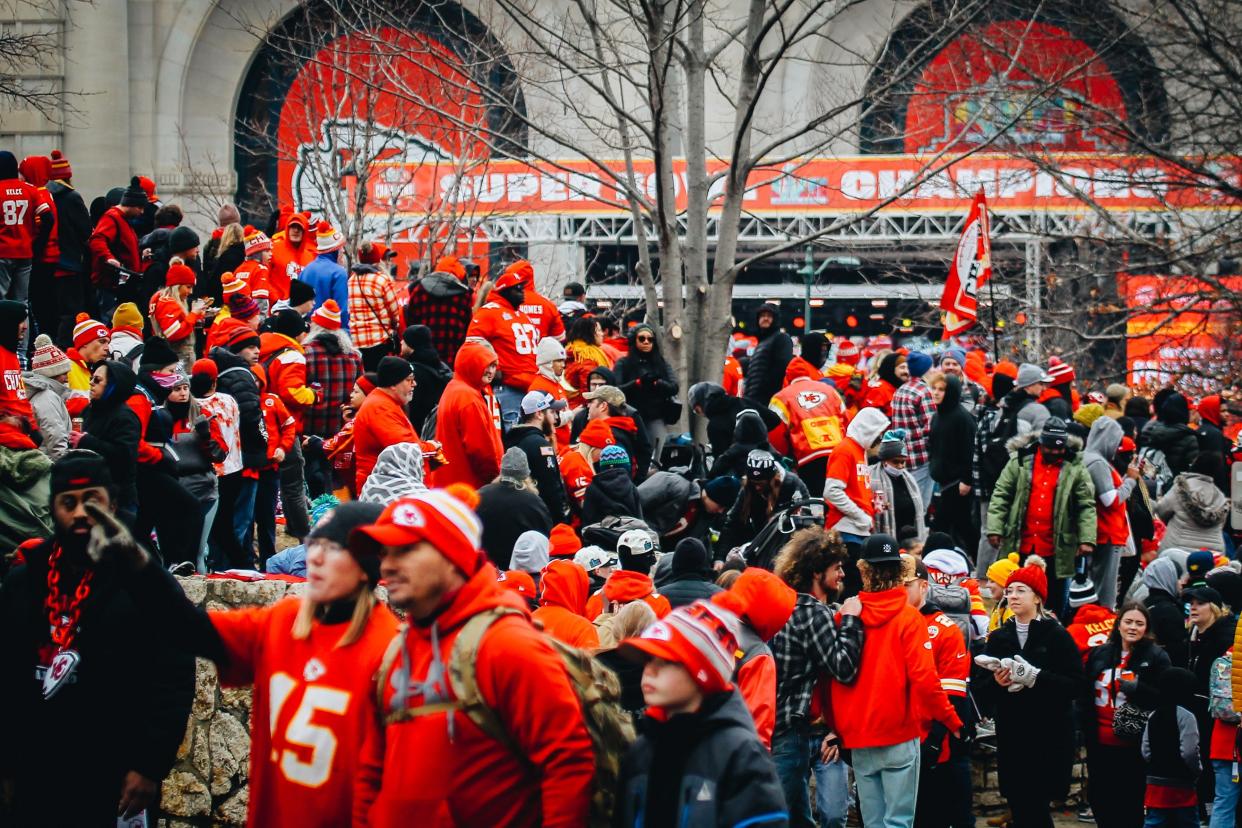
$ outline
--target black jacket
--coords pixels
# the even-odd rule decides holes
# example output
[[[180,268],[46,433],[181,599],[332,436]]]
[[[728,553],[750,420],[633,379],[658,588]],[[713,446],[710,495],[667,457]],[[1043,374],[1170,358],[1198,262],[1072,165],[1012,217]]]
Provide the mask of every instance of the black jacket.
[[[1189,470],[1199,452],[1199,443],[1195,431],[1188,426],[1188,411],[1185,399],[1179,394],[1173,394],[1163,404],[1159,413],[1159,419],[1149,421],[1143,428],[1139,435],[1139,444],[1141,448],[1148,447],[1159,449],[1164,453],[1170,469],[1176,475]]]
[[[623,656],[615,648],[598,652],[594,658],[616,674],[621,686],[621,706],[636,721],[642,717],[647,707],[641,688],[641,683],[644,667],[643,663]]]
[[[787,333],[774,329],[779,319],[779,310],[766,304],[764,308],[772,311],[777,317],[772,328],[764,335],[756,326],[756,333],[760,335],[760,340],[753,352],[745,372],[745,392],[747,396],[759,402],[765,407],[773,395],[783,388],[785,371],[793,357],[793,341]]]
[[[215,257],[209,269],[204,269],[199,275],[192,293],[193,297],[213,297],[216,307],[223,307],[222,277],[225,272],[234,272],[245,260],[245,245],[241,242],[237,242],[222,250],[218,249]]]
[[[509,569],[513,549],[518,537],[526,531],[533,530],[547,536],[555,523],[540,497],[532,492],[516,489],[506,483],[493,482],[479,489],[479,503],[476,511],[483,527],[482,545],[490,560],[502,571]]]
[[[623,759],[619,784],[620,795],[614,815],[613,826],[682,826],[731,828],[742,825],[787,826],[785,798],[770,754],[758,739],[750,714],[737,691],[708,695],[697,713],[677,715],[664,722],[646,716],[640,723],[641,734]]]
[[[609,516],[629,516],[642,519],[643,515],[638,491],[626,469],[619,467],[610,467],[598,472],[586,489],[582,509],[582,522],[584,526],[596,523]]]
[[[559,462],[554,449],[541,431],[535,426],[519,424],[513,427],[503,435],[503,444],[505,448],[518,447],[526,454],[532,477],[537,485],[540,497],[543,501],[554,521],[561,522],[567,517],[567,510],[564,486],[559,467]]]
[[[433,348],[426,352],[420,351],[410,355],[408,359],[412,367],[416,385],[410,402],[407,406],[407,413],[415,429],[421,433],[427,417],[438,404],[443,392],[453,375],[452,369],[441,361],[437,352]],[[426,435],[430,438],[435,435]]]
[[[708,474],[708,479],[723,475],[730,475],[741,477],[746,474],[746,460],[750,451],[757,449],[771,451],[766,424],[759,412],[749,409],[744,409],[737,414],[734,427],[731,445],[723,453],[716,455]]]
[[[1186,618],[1182,606],[1176,598],[1163,590],[1150,588],[1144,601],[1151,617],[1152,633],[1169,658],[1172,666],[1187,667],[1189,637],[1186,627]]]
[[[973,485],[973,456],[969,448],[973,446],[976,427],[975,419],[962,404],[962,386],[958,377],[950,375],[946,377],[946,389],[944,398],[932,418],[929,440],[930,472],[932,479],[943,487],[963,482]]]
[[[57,264],[58,269],[74,273],[85,274],[89,266],[89,239],[93,229],[89,213],[82,197],[72,186],[60,181],[51,181],[47,188],[52,197],[56,212],[56,229],[60,255]]]
[[[141,424],[139,418],[126,403],[136,386],[137,378],[133,371],[122,362],[110,360],[106,363],[109,380],[109,388],[104,399],[93,401],[84,411],[83,426],[84,433],[78,447],[97,452],[107,460],[117,491],[118,504],[127,507],[137,506],[136,472],[138,447],[141,436]]]
[[[659,593],[666,597],[670,604],[674,608],[690,604],[697,600],[709,598],[723,589],[710,580],[710,575],[703,573],[681,573],[675,575],[669,580],[659,586]]]
[[[1159,676],[1172,665],[1168,655],[1159,645],[1151,641],[1140,641],[1134,648],[1128,660],[1126,669],[1136,674],[1134,687],[1115,687],[1110,691],[1124,693],[1126,701],[1143,710],[1150,711],[1155,709],[1158,699],[1158,686]],[[1098,724],[1095,713],[1095,698],[1099,690],[1096,686],[1096,680],[1103,672],[1116,666],[1120,659],[1119,646],[1109,642],[1090,649],[1086,659],[1085,680],[1080,692],[1078,708],[1081,729],[1087,742],[1094,743],[1098,738]]]
[[[1205,713],[1207,708],[1206,702],[1212,663],[1233,645],[1237,618],[1230,614],[1219,619],[1203,633],[1189,638],[1187,668],[1196,676],[1195,691],[1197,697],[1202,696],[1202,708]]]
[[[261,408],[258,384],[249,364],[244,358],[222,347],[216,347],[211,352],[211,358],[216,362],[218,369],[217,390],[233,397],[239,407],[239,426],[243,466],[252,469],[260,469],[267,465],[267,433]]]
[[[1082,694],[1084,681],[1082,662],[1073,639],[1060,623],[1050,618],[1040,618],[1031,622],[1026,646],[1020,648],[1015,620],[1011,618],[988,637],[985,653],[999,659],[1019,654],[1041,671],[1033,687],[1012,694],[989,677],[981,682],[978,689],[995,707],[998,771],[1001,794],[1012,799],[1020,789],[1028,800],[1036,793],[1041,801],[1063,800],[1068,791],[1075,745],[1072,704]]]
[[[658,342],[653,345],[653,350],[646,354],[639,351],[636,344],[636,335],[640,329],[652,331],[648,325],[639,325],[629,331],[629,352],[616,363],[614,370],[618,386],[626,395],[627,403],[635,407],[646,421],[665,420],[668,404],[678,393],[678,385],[675,374],[660,352]]]
[[[750,397],[738,397],[730,396],[721,389],[714,393],[710,393],[703,405],[704,414],[708,419],[707,433],[713,456],[718,458],[728,450],[733,443],[738,414],[743,410],[750,409],[758,413],[766,429],[765,434],[781,424],[779,416],[763,404]]]
[[[82,657],[74,677],[52,698],[44,701],[35,667],[48,663],[49,628],[46,610],[48,559],[54,543],[50,540],[26,553],[26,564],[15,568],[0,587],[0,624],[6,633],[0,637],[0,703],[8,718],[5,735],[0,742],[0,768],[15,777],[19,813],[12,824],[71,826],[114,825],[123,776],[132,769],[159,783],[169,772],[183,738],[195,690],[194,660],[160,643],[155,627],[143,618],[136,604],[135,587],[107,561],[95,567],[90,593],[82,605],[80,631],[72,644]],[[171,575],[154,565],[152,576],[172,582]],[[65,584],[72,592],[76,577]],[[174,582],[166,588],[180,591]]]
[[[722,561],[733,548],[740,546],[753,540],[769,521],[772,515],[768,510],[766,501],[752,498],[756,502],[751,506],[747,506],[748,496],[746,479],[743,477],[743,488],[727,515],[719,540],[714,546],[714,557]],[[809,499],[809,490],[796,474],[787,471],[782,482],[775,509],[783,509],[795,500]]]

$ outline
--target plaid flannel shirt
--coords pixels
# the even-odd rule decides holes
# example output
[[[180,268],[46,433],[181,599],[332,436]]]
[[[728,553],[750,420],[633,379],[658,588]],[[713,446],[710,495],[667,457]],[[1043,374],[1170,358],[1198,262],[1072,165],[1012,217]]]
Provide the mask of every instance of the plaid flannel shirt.
[[[316,436],[326,439],[333,437],[341,430],[343,423],[340,407],[349,400],[350,393],[362,370],[361,358],[355,353],[330,354],[321,342],[313,339],[305,343],[306,374],[308,385],[317,382],[322,385],[322,393],[320,401],[303,409],[302,420],[304,434]]]
[[[474,313],[472,293],[468,291],[459,294],[444,296],[431,295],[418,281],[411,285],[405,312],[405,325],[427,325],[431,330],[433,345],[446,365],[453,366],[457,352],[464,341]]]
[[[353,273],[348,282],[348,307],[350,336],[356,347],[362,349],[374,347],[382,344],[391,336],[400,334],[404,327],[401,295],[396,283],[386,274],[376,273]]]
[[[844,616],[838,628],[831,609],[811,595],[799,592],[793,614],[786,624],[770,643],[777,671],[777,693],[776,732],[806,721],[816,681],[824,674],[846,683],[852,682],[857,675],[861,661],[864,633],[862,621],[856,616]]]
[[[931,422],[935,409],[930,388],[920,377],[906,382],[894,394],[891,406],[891,429],[901,428],[907,432],[907,454],[909,466],[914,469],[926,465],[929,461],[929,443]]]

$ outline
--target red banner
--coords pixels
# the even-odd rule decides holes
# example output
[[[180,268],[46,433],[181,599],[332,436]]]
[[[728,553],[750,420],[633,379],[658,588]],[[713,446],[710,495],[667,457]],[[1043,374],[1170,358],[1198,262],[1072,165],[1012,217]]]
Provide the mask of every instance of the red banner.
[[[956,252],[951,264],[940,306],[946,313],[944,332],[945,339],[962,334],[977,322],[977,291],[984,286],[991,275],[990,248],[990,225],[985,194],[981,189],[974,197]]]
[[[1123,275],[1118,278],[1126,306],[1145,310],[1128,317],[1126,326],[1129,381],[1133,386],[1156,388],[1175,383],[1194,393],[1218,386],[1216,378],[1238,376],[1237,361],[1242,355],[1242,312],[1242,276],[1221,277],[1211,282],[1187,276]]]

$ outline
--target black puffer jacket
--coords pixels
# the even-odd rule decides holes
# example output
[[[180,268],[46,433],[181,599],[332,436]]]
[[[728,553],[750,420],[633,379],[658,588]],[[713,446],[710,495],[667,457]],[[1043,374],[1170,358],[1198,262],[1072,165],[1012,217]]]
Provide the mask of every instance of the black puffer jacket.
[[[159,628],[140,612],[138,591],[143,588],[106,561],[95,567],[90,593],[83,602],[80,629],[73,646],[82,656],[73,678],[53,698],[44,700],[36,673],[51,646],[46,609],[48,559],[53,545],[50,540],[26,553],[26,564],[13,569],[0,588],[0,624],[6,633],[0,639],[0,702],[7,715],[5,738],[0,741],[0,765],[14,774],[19,811],[8,824],[72,826],[114,825],[119,794],[126,771],[134,770],[158,783],[169,773],[185,731],[195,688],[194,659],[161,639]],[[149,577],[164,581],[164,589],[181,593],[171,576],[159,566],[149,566]],[[76,780],[69,795],[65,779]],[[76,578],[66,584],[72,591]]]
[[[239,426],[243,466],[252,469],[260,469],[267,465],[267,433],[261,409],[258,384],[249,364],[244,358],[222,347],[217,347],[211,351],[211,358],[216,362],[218,370],[217,390],[233,397],[239,407]]]
[[[51,181],[46,188],[52,196],[56,211],[56,229],[60,254],[57,264],[58,269],[80,274],[87,271],[89,259],[89,238],[92,232],[92,225],[89,213],[82,197],[75,189],[61,181]]]
[[[421,433],[427,417],[438,404],[443,392],[453,375],[452,369],[441,360],[439,353],[433,345],[431,330],[427,325],[416,325],[412,336],[415,344],[413,351],[407,358],[413,369],[416,386],[407,410],[411,423]]]
[[[626,395],[627,403],[635,407],[646,421],[665,420],[665,410],[678,391],[678,383],[673,371],[660,352],[658,340],[654,343],[651,351],[645,354],[638,350],[636,339],[640,331],[648,333],[655,339],[655,331],[650,325],[641,324],[630,330],[628,337],[628,354],[616,363],[614,370],[619,387]]]
[[[582,510],[582,525],[594,524],[609,516],[628,516],[642,519],[643,515],[639,495],[627,469],[620,467],[610,467],[599,471],[594,477],[585,492]]]
[[[756,315],[756,332],[759,342],[752,354],[745,373],[745,394],[765,406],[783,386],[785,372],[793,356],[793,342],[789,335],[777,329],[780,317],[779,308],[771,304],[764,304]],[[772,327],[765,330],[760,329],[757,324],[758,316],[766,311],[773,314],[775,318]]]
[[[736,397],[727,394],[722,386],[708,383],[695,384],[691,398],[691,405],[700,404],[708,420],[707,433],[713,456],[719,457],[732,446],[738,415],[744,410],[751,410],[758,413],[765,427],[765,433],[781,425],[780,417],[765,405],[749,397]]]
[[[85,411],[83,421],[84,434],[77,447],[97,452],[107,460],[118,495],[118,504],[123,507],[137,506],[136,474],[138,447],[141,436],[141,422],[126,402],[135,390],[137,379],[133,370],[120,361],[109,360],[104,363],[108,376],[108,383],[103,398],[91,402]]]
[[[630,748],[622,763],[615,825],[678,825],[698,828],[788,824],[781,816],[786,812],[784,796],[771,756],[757,737],[751,715],[736,691],[708,695],[697,713],[678,715],[662,722],[648,716],[639,723],[641,735]]]

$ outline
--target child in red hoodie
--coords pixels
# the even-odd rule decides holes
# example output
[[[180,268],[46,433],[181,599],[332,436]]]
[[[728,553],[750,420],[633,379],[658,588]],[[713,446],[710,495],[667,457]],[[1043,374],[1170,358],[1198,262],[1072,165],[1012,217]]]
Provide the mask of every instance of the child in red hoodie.
[[[261,570],[269,557],[275,554],[276,525],[275,520],[277,498],[280,488],[280,465],[298,437],[295,420],[277,394],[265,391],[266,385],[261,372],[256,371],[262,390],[260,404],[268,439],[267,455],[270,463],[260,470],[256,502],[255,517],[258,533]]]

